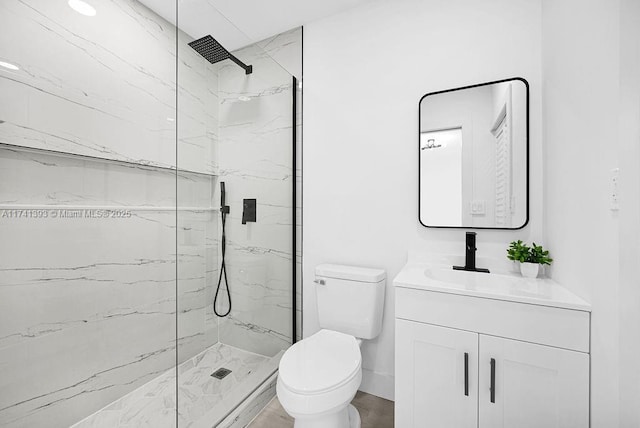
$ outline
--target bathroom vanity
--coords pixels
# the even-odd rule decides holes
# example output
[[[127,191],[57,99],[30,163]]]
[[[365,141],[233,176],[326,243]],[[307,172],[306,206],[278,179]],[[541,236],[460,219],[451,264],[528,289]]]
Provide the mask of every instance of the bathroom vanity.
[[[545,279],[526,279],[514,274],[492,274],[451,270],[451,266],[408,263],[394,280],[396,328],[395,363],[395,427],[512,428],[583,428],[589,426],[590,318],[590,305],[556,282]]]

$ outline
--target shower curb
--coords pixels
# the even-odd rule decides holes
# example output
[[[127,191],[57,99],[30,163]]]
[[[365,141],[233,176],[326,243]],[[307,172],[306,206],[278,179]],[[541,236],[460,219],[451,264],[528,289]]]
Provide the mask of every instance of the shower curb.
[[[237,408],[226,418],[215,428],[246,428],[276,395],[276,386],[278,373],[277,371],[257,389]]]

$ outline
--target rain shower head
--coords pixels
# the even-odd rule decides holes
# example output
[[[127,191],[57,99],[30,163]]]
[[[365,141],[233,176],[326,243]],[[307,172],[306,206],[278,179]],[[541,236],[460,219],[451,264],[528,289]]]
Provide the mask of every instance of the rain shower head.
[[[252,65],[246,65],[228,51],[216,40],[210,35],[208,35],[188,43],[193,49],[211,63],[214,64],[223,60],[230,59],[245,70],[245,74],[251,74],[253,70]]]

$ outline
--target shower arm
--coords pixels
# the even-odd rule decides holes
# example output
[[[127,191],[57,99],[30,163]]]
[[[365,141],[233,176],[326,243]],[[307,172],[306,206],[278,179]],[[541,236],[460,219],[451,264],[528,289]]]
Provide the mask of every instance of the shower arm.
[[[244,64],[243,62],[233,55],[234,54],[229,53],[229,59],[245,70],[245,74],[247,75],[251,74],[253,70],[253,66]]]

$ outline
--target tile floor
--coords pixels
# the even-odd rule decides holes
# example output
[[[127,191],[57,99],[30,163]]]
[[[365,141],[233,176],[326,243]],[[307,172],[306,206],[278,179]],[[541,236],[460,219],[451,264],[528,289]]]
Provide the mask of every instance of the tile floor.
[[[362,422],[361,428],[394,428],[394,402],[359,391],[354,399],[352,403],[358,410],[360,414]],[[272,400],[258,416],[249,424],[248,428],[292,428],[294,425],[293,419],[286,413],[278,401],[277,397]]]
[[[206,414],[227,395],[231,395],[234,390],[247,386],[242,383],[254,382],[258,385],[265,380],[248,375],[257,371],[262,366],[269,363],[270,358],[219,343],[179,365],[179,426],[190,426]],[[113,428],[146,427],[153,428],[174,427],[176,422],[175,406],[175,370],[171,370],[121,398],[98,412],[75,424],[72,428]],[[229,368],[233,372],[221,380],[211,377],[212,372],[221,367]]]

